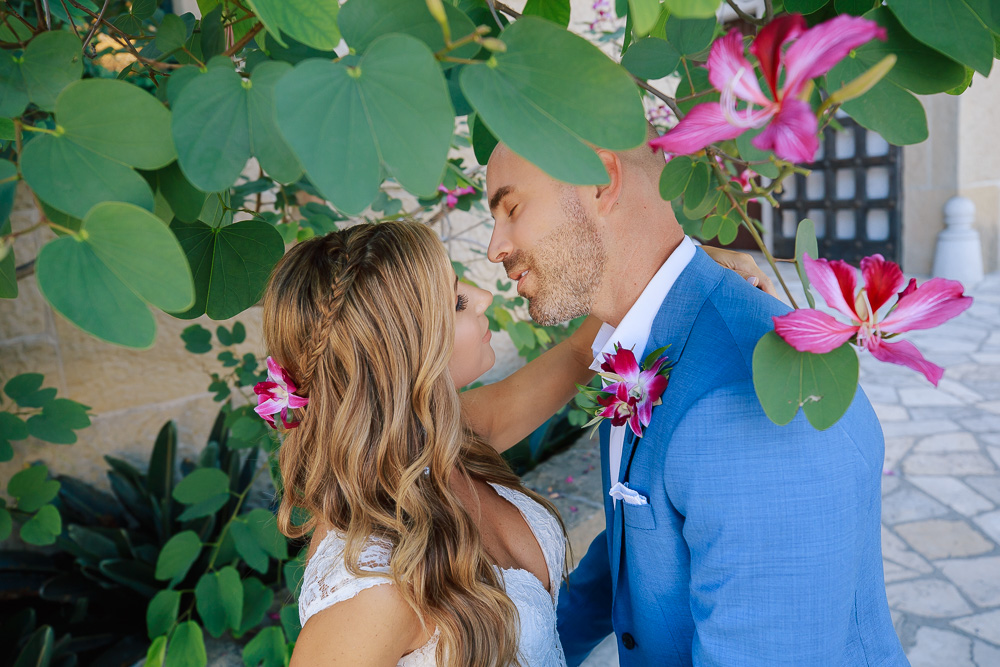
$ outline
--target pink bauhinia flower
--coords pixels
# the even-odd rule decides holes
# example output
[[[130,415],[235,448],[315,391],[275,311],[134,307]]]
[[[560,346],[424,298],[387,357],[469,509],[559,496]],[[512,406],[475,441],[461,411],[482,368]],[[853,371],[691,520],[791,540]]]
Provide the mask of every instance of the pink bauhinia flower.
[[[289,409],[304,407],[308,404],[309,399],[295,395],[296,387],[288,373],[268,355],[266,362],[268,370],[268,381],[257,383],[253,389],[258,398],[258,405],[254,408],[255,412],[268,422],[272,428],[277,428],[273,415],[279,414],[284,427],[289,429],[297,427],[300,422],[292,422],[287,419]]]
[[[918,287],[914,278],[897,296],[897,300],[880,320],[878,312],[904,284],[905,279],[899,266],[877,254],[861,260],[861,269],[864,287],[858,292],[855,269],[841,260],[815,260],[805,255],[805,267],[809,280],[830,307],[851,319],[851,324],[844,324],[828,314],[812,309],[799,309],[774,319],[776,333],[795,349],[803,352],[826,353],[851,340],[860,347],[866,348],[879,360],[906,366],[920,372],[937,387],[944,369],[927,361],[909,341],[887,342],[895,335],[911,330],[932,328],[956,316],[971,306],[973,299],[964,295],[961,282],[935,277]]]
[[[749,47],[756,58],[770,93],[770,98],[760,88],[754,67],[744,56],[743,36],[736,28],[713,44],[707,64],[710,82],[721,94],[721,102],[697,104],[674,128],[662,136],[649,142],[651,147],[678,154],[694,153],[717,141],[734,139],[749,129],[767,126],[766,130],[753,139],[753,145],[762,150],[772,150],[777,157],[794,162],[811,162],[818,149],[818,123],[812,108],[806,100],[811,90],[810,80],[825,74],[853,50],[874,38],[886,39],[885,29],[868,19],[843,14],[808,29],[801,14],[779,16],[762,28]],[[746,108],[738,109],[738,99],[747,102]],[[794,41],[784,52],[784,45]]]
[[[473,194],[475,192],[475,188],[471,187],[464,187],[452,189],[450,190],[443,185],[439,185],[438,191],[446,194],[446,204],[449,209],[454,209],[458,202],[458,197],[469,194]]]
[[[624,401],[621,397],[623,390],[625,396],[633,401],[634,410],[628,414],[628,423],[631,429],[638,437],[642,437],[642,427],[648,426],[651,420],[652,408],[661,404],[661,397],[667,387],[668,379],[665,375],[667,356],[661,356],[652,363],[649,369],[641,370],[632,350],[616,347],[616,352],[605,354],[601,376],[612,382],[603,390],[614,394],[616,402],[607,408],[616,407],[618,418],[626,408],[619,405]]]

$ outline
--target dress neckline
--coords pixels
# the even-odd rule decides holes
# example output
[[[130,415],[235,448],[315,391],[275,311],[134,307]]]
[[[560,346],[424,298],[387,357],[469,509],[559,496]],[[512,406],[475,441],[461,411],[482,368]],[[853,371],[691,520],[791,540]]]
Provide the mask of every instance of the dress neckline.
[[[528,527],[543,558],[550,586],[555,591],[554,574],[549,564],[547,556],[535,527],[520,505],[509,497],[507,493],[514,494],[530,502],[536,502],[518,490],[491,482],[487,482],[494,490],[498,496],[515,507]],[[544,583],[531,571],[520,567],[501,568],[495,565],[494,567],[502,572],[522,572],[528,575],[548,596],[554,600],[554,593],[545,587]]]

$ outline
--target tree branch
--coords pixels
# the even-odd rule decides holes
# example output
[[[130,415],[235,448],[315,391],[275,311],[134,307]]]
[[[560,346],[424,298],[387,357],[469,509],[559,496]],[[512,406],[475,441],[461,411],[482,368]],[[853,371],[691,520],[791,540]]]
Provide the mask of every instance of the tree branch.
[[[103,24],[109,28],[111,32],[110,36],[119,44],[125,48],[139,62],[149,67],[154,68],[174,69],[183,66],[179,64],[161,62],[141,56],[132,44],[128,35],[108,21],[103,15],[110,1],[106,0],[100,14],[96,14],[75,0],[68,0],[70,4],[86,13],[94,19],[95,23],[88,35],[88,44],[99,25]]]
[[[515,19],[521,18],[522,14],[511,8],[502,2],[496,1],[491,1],[490,4],[491,6],[495,6],[496,9],[502,12]]]
[[[746,13],[736,4],[735,0],[726,0],[727,4],[732,8],[740,19],[753,25],[760,26],[765,24],[765,21]]]
[[[632,75],[635,82],[642,88],[664,102],[671,110],[678,119],[679,119],[683,116],[678,107],[675,99],[670,97],[651,86],[645,81],[636,76]]]
[[[225,51],[222,55],[230,57],[240,52],[263,28],[263,23],[259,23],[252,28],[238,41],[231,47]]]
[[[83,52],[85,53],[90,44],[90,42],[99,26],[103,20],[104,15],[110,3],[110,0],[105,0],[105,1],[93,25],[86,36],[83,41]],[[78,6],[73,0],[70,0],[71,4]]]

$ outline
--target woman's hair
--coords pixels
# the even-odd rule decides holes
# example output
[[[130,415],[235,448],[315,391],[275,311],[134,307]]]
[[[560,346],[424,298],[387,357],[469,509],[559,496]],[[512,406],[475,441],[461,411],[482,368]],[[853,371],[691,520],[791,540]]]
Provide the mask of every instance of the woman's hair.
[[[302,538],[321,525],[346,537],[345,564],[355,575],[364,576],[358,565],[362,550],[371,536],[392,542],[391,575],[401,594],[426,624],[441,631],[437,656],[439,664],[495,666],[517,663],[518,615],[486,553],[476,524],[448,486],[451,471],[527,491],[496,451],[463,426],[459,396],[448,369],[454,343],[455,296],[451,266],[443,246],[429,228],[413,222],[365,223],[302,242],[288,251],[273,271],[263,302],[263,332],[268,352],[292,377],[309,406],[296,412],[302,423],[285,435],[279,456],[284,489],[278,514],[278,527],[290,538]],[[530,493],[552,511],[550,503]]]

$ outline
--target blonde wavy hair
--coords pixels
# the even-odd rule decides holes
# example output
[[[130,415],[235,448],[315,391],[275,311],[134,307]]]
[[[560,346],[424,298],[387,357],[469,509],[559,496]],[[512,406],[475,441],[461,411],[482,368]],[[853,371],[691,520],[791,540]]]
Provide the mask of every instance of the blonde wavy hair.
[[[304,538],[319,526],[336,531],[346,537],[345,564],[355,575],[366,576],[357,563],[370,537],[388,539],[393,545],[390,567],[394,585],[427,627],[440,629],[437,664],[490,667],[516,664],[519,627],[516,607],[505,592],[473,520],[449,486],[449,474],[456,468],[466,477],[500,484],[529,494],[558,516],[550,502],[527,490],[498,453],[464,426],[458,392],[447,369],[454,344],[455,297],[451,265],[442,244],[427,226],[406,222],[364,223],[297,244],[276,264],[263,300],[263,334],[270,355],[289,372],[310,404],[297,412],[302,424],[286,434],[278,456],[284,485],[277,524],[288,538]]]

